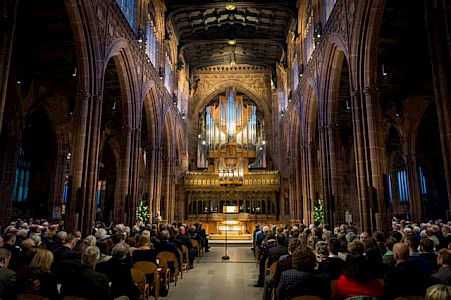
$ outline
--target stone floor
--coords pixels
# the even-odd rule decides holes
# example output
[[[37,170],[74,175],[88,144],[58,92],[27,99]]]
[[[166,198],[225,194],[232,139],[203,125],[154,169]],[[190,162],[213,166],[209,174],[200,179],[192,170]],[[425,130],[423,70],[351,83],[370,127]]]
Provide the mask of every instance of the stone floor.
[[[227,253],[230,258],[229,262],[221,259],[225,252],[224,245],[216,244],[212,244],[209,253],[202,257],[200,263],[195,262],[194,268],[187,273],[185,272],[182,280],[178,280],[177,287],[172,283],[167,297],[161,297],[162,300],[181,300],[185,299],[192,300],[205,300],[209,299],[220,300],[230,299],[249,300],[258,300],[262,299],[263,288],[257,288],[252,286],[257,282],[258,271],[251,249],[251,244],[244,245],[240,244],[228,245]]]

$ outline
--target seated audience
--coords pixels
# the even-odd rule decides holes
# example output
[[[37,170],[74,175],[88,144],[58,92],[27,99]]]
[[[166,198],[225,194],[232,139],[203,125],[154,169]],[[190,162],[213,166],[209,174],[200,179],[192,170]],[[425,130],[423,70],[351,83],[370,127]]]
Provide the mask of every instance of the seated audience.
[[[445,248],[440,250],[437,257],[437,262],[439,266],[440,264],[440,269],[434,274],[432,274],[432,281],[433,283],[437,283],[449,285],[451,286],[451,250]]]
[[[425,299],[426,300],[447,300],[451,299],[451,286],[447,285],[440,284],[436,284],[429,287],[426,292]]]
[[[93,300],[102,299],[106,299],[111,300],[112,298],[109,286],[108,277],[104,274],[99,272],[94,269],[100,257],[100,251],[98,247],[94,246],[87,247],[82,255],[82,265],[78,270],[70,274],[62,284],[61,289],[61,296],[75,296]]]
[[[331,292],[330,287],[330,280],[327,274],[318,272],[315,270],[316,262],[316,257],[313,251],[309,248],[302,245],[295,250],[292,255],[292,261],[293,269],[282,272],[279,283],[276,290],[277,299],[280,300],[290,299],[296,296],[305,295],[313,295],[321,297],[324,299],[330,299]]]
[[[4,299],[7,300],[11,299],[15,299],[16,289],[16,282],[17,278],[15,270],[8,269],[11,258],[11,252],[5,248],[1,248],[0,251],[0,299]]]
[[[43,249],[39,249],[35,254],[31,261],[27,272],[24,277],[19,279],[18,288],[19,293],[34,294],[39,295],[46,298],[53,299],[59,299],[59,296],[57,288],[57,282],[55,277],[51,272],[51,267],[54,257],[52,252]]]
[[[337,282],[333,297],[335,299],[343,299],[355,296],[369,296],[379,298],[383,293],[383,288],[376,275],[376,271],[372,269],[372,265],[365,256],[358,254],[348,256],[343,273],[339,278]]]

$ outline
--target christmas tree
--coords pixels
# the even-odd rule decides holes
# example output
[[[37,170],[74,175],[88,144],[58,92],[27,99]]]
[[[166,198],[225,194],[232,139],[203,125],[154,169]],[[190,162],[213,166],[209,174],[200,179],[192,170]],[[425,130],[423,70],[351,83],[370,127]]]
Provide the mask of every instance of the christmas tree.
[[[313,215],[314,221],[314,222],[323,223],[324,221],[324,215],[323,202],[320,198],[319,200],[318,198],[317,203],[314,207]]]

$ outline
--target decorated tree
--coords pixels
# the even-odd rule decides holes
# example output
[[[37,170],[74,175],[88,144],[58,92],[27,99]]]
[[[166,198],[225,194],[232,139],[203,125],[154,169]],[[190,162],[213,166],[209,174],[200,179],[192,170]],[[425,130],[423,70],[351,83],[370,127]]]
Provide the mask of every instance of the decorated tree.
[[[323,223],[324,221],[324,214],[323,201],[320,199],[318,199],[316,204],[314,207],[313,214],[314,222]]]
[[[141,201],[137,208],[136,213],[136,218],[137,222],[142,222],[146,225],[149,221],[150,215],[149,208],[144,201]]]

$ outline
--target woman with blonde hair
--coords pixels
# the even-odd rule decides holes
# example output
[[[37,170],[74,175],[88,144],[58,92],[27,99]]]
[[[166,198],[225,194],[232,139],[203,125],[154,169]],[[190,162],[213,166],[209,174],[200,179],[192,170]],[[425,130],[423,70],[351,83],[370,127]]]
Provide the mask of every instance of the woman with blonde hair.
[[[143,231],[143,232],[140,237],[138,244],[138,248],[137,248],[133,251],[132,258],[132,262],[134,263],[140,261],[149,261],[155,263],[156,263],[156,252],[154,248],[153,249],[153,245],[150,241],[150,233],[147,231]]]
[[[425,299],[426,300],[446,300],[451,299],[451,286],[446,285],[442,284],[437,284],[429,287],[426,292]]]
[[[51,266],[53,262],[54,257],[52,252],[43,249],[39,249],[36,253],[31,261],[29,268],[27,272],[23,278],[19,280],[19,292],[22,293],[34,294],[42,296],[46,298],[53,299],[58,299],[59,297],[57,287],[57,283],[56,279],[51,271]]]

